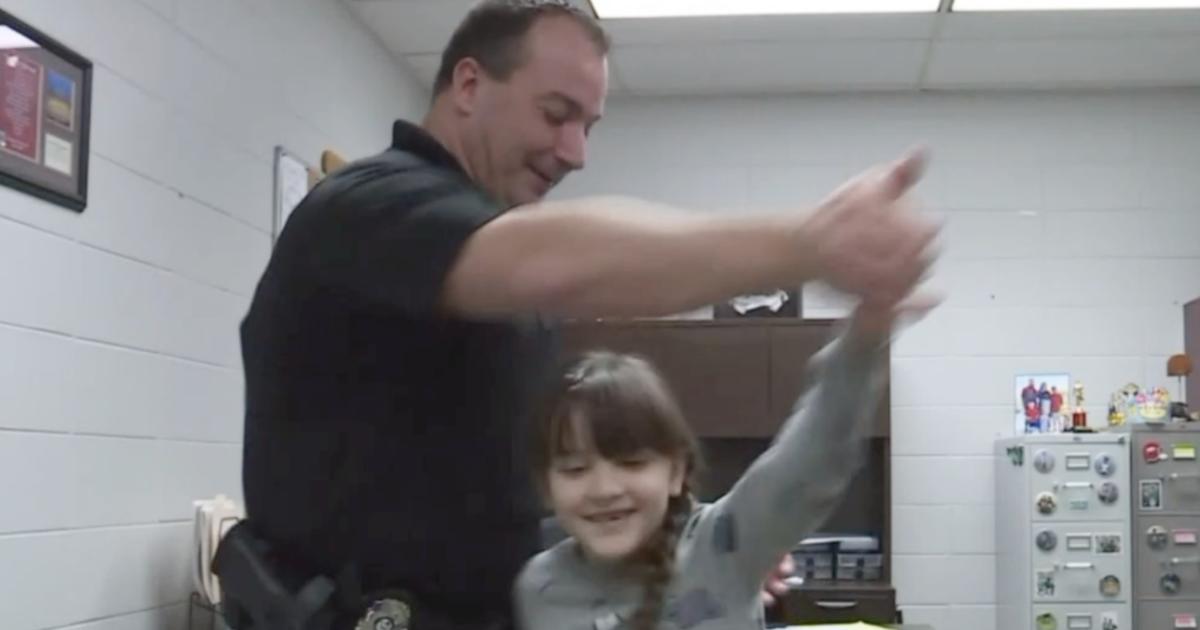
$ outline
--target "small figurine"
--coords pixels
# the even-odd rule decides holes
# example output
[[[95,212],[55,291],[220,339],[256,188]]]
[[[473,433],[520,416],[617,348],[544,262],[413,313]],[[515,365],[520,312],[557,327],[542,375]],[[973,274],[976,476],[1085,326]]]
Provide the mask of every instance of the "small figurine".
[[[1108,411],[1108,423],[1110,427],[1115,427],[1124,426],[1126,419],[1126,409],[1125,400],[1122,392],[1118,391],[1111,396]]]
[[[1073,431],[1079,431],[1086,430],[1088,425],[1087,418],[1087,414],[1084,408],[1084,395],[1083,384],[1080,382],[1076,382],[1073,387],[1074,393],[1074,410],[1072,414],[1072,418],[1071,427]]]
[[[1170,408],[1170,396],[1168,391],[1160,386],[1138,395],[1138,413],[1146,422],[1159,423],[1166,421]]]
[[[1130,407],[1136,404],[1136,400],[1140,392],[1140,387],[1133,383],[1128,383],[1121,391],[1125,401],[1126,407]]]

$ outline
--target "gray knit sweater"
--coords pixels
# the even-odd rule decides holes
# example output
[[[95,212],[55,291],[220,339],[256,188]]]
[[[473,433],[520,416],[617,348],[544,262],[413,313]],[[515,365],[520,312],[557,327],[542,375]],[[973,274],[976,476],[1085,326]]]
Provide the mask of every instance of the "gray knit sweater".
[[[757,630],[764,626],[760,593],[763,580],[786,552],[821,525],[838,505],[845,490],[864,460],[865,446],[885,378],[882,348],[845,336],[822,350],[808,365],[814,385],[802,399],[769,450],[759,457],[728,494],[711,504],[700,506],[689,516],[676,550],[676,576],[670,584],[660,630]],[[641,583],[622,578],[614,569],[588,563],[575,540],[569,538],[530,560],[516,581],[515,594],[519,625],[524,630],[621,630],[642,599]]]

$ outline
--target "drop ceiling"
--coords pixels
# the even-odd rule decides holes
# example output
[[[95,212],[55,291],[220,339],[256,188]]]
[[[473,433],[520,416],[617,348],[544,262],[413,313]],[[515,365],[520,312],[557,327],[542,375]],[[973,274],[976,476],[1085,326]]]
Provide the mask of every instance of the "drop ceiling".
[[[1115,12],[958,13],[761,16],[705,18],[666,18],[604,21],[615,43],[610,58],[614,93],[640,95],[701,95],[815,92],[989,89],[1054,89],[1200,86],[1200,9]],[[367,28],[427,85],[432,84],[443,45],[475,0],[343,0]]]

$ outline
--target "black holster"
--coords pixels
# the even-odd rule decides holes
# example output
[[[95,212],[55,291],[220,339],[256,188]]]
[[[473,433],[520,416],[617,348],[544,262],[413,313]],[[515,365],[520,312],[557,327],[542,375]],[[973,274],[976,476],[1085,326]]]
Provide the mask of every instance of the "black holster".
[[[352,628],[371,611],[374,602],[384,599],[403,603],[411,616],[406,627],[416,630],[505,630],[511,628],[507,615],[473,615],[467,610],[450,611],[420,604],[410,591],[394,589],[364,593],[359,573],[352,563],[332,577],[317,573],[297,564],[264,538],[256,534],[249,522],[241,521],[225,535],[217,550],[213,562],[213,572],[219,576],[222,596],[221,615],[227,625],[234,630],[346,630]]]
[[[334,630],[344,614],[336,596],[337,586],[333,579],[322,575],[305,575],[288,569],[279,561],[272,545],[254,533],[248,522],[239,523],[224,536],[213,559],[213,572],[219,576],[222,595],[221,614],[226,624],[234,630]]]

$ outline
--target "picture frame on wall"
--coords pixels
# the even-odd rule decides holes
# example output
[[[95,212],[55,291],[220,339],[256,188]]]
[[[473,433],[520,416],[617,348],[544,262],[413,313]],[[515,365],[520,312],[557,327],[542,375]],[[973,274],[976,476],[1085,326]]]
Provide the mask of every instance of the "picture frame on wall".
[[[0,184],[10,187],[78,212],[86,209],[92,94],[92,63],[80,54],[5,10],[0,9]]]

